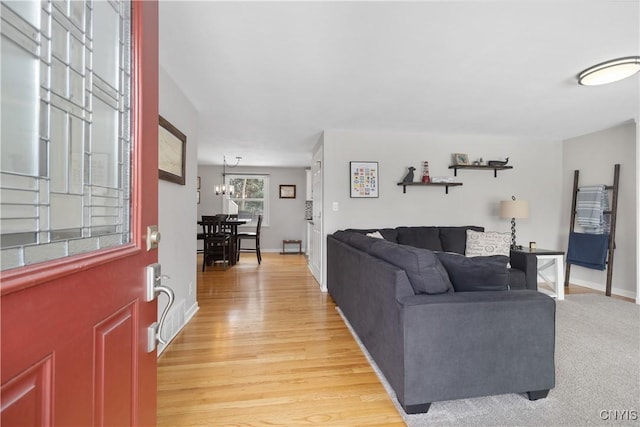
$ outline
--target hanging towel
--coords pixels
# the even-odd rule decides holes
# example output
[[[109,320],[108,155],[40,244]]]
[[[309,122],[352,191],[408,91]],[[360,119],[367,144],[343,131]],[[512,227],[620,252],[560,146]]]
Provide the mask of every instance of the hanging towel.
[[[569,238],[569,240],[566,263],[571,264],[578,265],[583,267],[600,270],[605,270],[606,266],[606,261],[609,243],[609,234],[588,234],[571,232]]]
[[[578,224],[584,228],[584,232],[590,234],[598,234],[609,233],[610,227],[610,215],[603,213],[609,209],[608,196],[605,185],[597,185],[593,186],[588,186],[580,187],[577,194],[576,205],[576,219]]]

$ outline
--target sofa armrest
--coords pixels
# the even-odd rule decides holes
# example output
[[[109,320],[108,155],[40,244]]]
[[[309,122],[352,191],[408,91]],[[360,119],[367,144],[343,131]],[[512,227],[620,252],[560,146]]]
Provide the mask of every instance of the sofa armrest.
[[[514,291],[458,292],[452,294],[430,295],[418,295],[403,299],[405,346],[405,385],[403,407],[431,402],[506,393],[520,393],[553,388],[555,384],[554,356],[555,350],[555,301],[547,295],[531,290]]]
[[[510,263],[512,267],[525,272],[526,288],[532,290],[537,290],[537,258],[535,254],[519,252],[511,250],[510,253]]]
[[[327,236],[327,284],[329,293],[350,325],[370,354],[377,362],[382,372],[395,390],[401,390],[404,382],[403,358],[404,338],[401,319],[402,313],[399,300],[415,295],[404,271],[338,240],[332,235]]]

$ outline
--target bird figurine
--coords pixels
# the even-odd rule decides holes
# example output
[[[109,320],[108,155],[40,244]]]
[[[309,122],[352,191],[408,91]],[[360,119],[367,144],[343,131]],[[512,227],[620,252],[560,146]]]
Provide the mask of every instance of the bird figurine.
[[[409,172],[407,174],[402,180],[402,182],[413,182],[414,178],[414,172],[416,169],[416,168],[411,166],[409,167],[408,168]]]
[[[488,162],[488,166],[503,166],[507,165],[508,161],[509,161],[509,157],[507,157],[504,161],[494,160],[489,160]]]

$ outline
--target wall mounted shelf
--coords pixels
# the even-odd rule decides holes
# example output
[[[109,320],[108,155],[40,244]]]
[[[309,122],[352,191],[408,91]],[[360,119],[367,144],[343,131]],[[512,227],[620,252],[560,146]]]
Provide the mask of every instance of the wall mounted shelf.
[[[452,165],[448,168],[454,170],[454,176],[457,176],[457,170],[460,169],[486,170],[494,170],[494,177],[497,177],[497,170],[505,170],[512,169],[514,166],[499,166],[477,165]]]
[[[407,194],[406,193],[406,186],[436,186],[445,187],[445,193],[448,194],[449,187],[461,186],[464,184],[459,182],[441,183],[433,183],[411,182],[401,182],[396,184],[403,187],[403,193]]]

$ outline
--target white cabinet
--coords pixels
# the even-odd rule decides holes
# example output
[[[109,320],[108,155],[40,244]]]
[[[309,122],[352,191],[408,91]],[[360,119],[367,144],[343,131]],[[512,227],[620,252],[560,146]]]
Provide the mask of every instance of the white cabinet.
[[[309,221],[307,221],[306,230],[306,243],[305,254],[306,252],[308,263],[310,259],[310,255],[312,251],[312,245],[313,227],[313,223]]]
[[[314,154],[312,166],[310,173],[312,191],[307,193],[312,195],[312,218],[310,234],[309,257],[308,259],[309,267],[312,274],[319,283],[322,290],[326,290],[323,283],[323,243],[322,220],[321,214],[323,201],[322,198],[322,148]]]
[[[306,193],[305,193],[307,202],[312,200],[312,172],[310,169],[306,169],[308,170],[305,170],[306,176]]]

